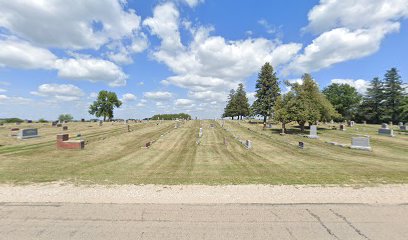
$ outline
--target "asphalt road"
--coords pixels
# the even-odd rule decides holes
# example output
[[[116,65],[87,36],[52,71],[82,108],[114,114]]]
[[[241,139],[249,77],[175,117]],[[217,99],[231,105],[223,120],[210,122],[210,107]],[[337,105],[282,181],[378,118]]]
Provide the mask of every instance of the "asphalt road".
[[[121,239],[270,239],[388,239],[408,239],[408,205],[377,205],[355,204],[225,204],[199,205],[167,204],[89,204],[67,203],[0,203],[0,239]]]

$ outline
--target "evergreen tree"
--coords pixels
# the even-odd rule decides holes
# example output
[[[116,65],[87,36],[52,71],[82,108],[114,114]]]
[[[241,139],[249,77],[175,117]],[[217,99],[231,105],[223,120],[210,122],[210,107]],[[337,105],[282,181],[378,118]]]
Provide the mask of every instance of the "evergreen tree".
[[[361,106],[361,112],[363,112],[366,120],[370,122],[371,123],[380,123],[383,113],[383,105],[382,103],[384,95],[383,92],[384,90],[383,83],[378,77],[374,77],[370,83],[370,87],[368,88],[365,96],[364,97],[363,102]]]
[[[388,121],[392,121],[393,123],[397,123],[399,119],[401,112],[400,106],[402,102],[404,95],[404,89],[402,86],[402,81],[397,69],[396,68],[392,68],[386,72],[384,79],[384,111],[384,120]]]
[[[276,101],[280,93],[279,83],[273,68],[269,63],[265,63],[262,67],[261,71],[258,75],[256,86],[256,93],[255,95],[256,99],[252,106],[252,110],[255,115],[263,116],[264,124],[266,121],[268,116],[271,116],[273,113],[273,109]]]
[[[233,120],[236,115],[237,117],[237,108],[236,93],[234,89],[231,89],[228,98],[227,104],[225,108],[224,107],[224,112],[222,116],[223,117],[231,117]]]
[[[408,123],[408,96],[405,96],[402,101],[401,103],[400,110],[400,117],[399,121],[406,123]]]
[[[248,100],[244,87],[242,83],[240,83],[235,93],[236,108],[238,117],[239,117],[242,119],[243,116],[248,116],[250,113]]]
[[[340,84],[334,83],[326,87],[322,92],[327,98],[336,110],[338,112],[341,114],[343,119],[350,120],[354,119],[358,111],[358,108],[362,98],[358,93],[355,88],[347,84]]]

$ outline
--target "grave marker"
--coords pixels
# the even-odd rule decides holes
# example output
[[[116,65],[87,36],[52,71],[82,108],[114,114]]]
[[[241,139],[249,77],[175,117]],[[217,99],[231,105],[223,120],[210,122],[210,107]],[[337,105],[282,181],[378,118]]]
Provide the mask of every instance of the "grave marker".
[[[85,143],[85,141],[81,139],[79,140],[70,140],[69,138],[69,134],[57,134],[57,142],[56,144],[58,149],[84,149]]]
[[[64,131],[68,130],[68,126],[63,126],[63,131]]]
[[[371,151],[370,140],[369,136],[360,136],[356,137],[352,137],[351,148],[354,149],[366,150]]]
[[[300,149],[304,149],[304,142],[300,142],[299,141],[298,146]]]
[[[315,125],[311,125],[310,128],[310,132],[308,138],[316,139],[318,138],[317,133],[317,126]]]
[[[38,129],[34,128],[30,129],[21,129],[17,137],[19,139],[25,139],[39,137],[38,133]]]
[[[391,136],[389,137],[394,137],[393,130],[394,129],[389,129],[387,124],[383,123],[381,128],[378,130],[378,134],[380,135]]]

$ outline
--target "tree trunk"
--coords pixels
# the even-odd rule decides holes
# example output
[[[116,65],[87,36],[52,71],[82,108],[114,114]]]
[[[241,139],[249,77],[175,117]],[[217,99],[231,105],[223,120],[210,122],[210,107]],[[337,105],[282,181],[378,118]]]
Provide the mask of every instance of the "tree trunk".
[[[305,128],[305,123],[303,122],[298,124],[300,125],[301,132],[304,132]]]
[[[234,120],[234,116],[232,116],[231,119]]]
[[[264,115],[264,119],[263,122],[266,123],[267,117],[268,116]]]
[[[106,117],[105,115],[103,121],[105,122],[106,121]]]
[[[286,123],[284,122],[282,122],[282,127],[283,133],[286,133]]]

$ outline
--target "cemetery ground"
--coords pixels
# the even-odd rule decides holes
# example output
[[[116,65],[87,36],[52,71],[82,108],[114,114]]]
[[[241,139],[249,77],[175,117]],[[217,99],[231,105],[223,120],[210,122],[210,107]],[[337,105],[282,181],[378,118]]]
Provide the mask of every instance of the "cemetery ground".
[[[272,129],[262,130],[262,124],[250,124],[244,121],[225,121],[224,126],[228,131],[221,127],[222,121],[204,120],[206,121],[192,120],[175,128],[175,121],[130,123],[130,133],[125,123],[104,123],[102,127],[97,123],[83,122],[67,123],[68,130],[41,123],[6,124],[0,127],[0,183],[13,185],[52,182],[60,182],[76,184],[100,184],[105,185],[120,184],[150,184],[183,185],[199,184],[212,185],[254,184],[291,185],[306,185],[310,184],[325,185],[353,185],[398,184],[408,183],[408,135],[397,130],[398,126],[394,126],[395,137],[380,136],[376,133],[380,125],[368,125],[358,124],[343,131],[330,129],[330,125],[318,125],[319,139],[310,139],[302,137],[297,127],[290,125],[286,135],[280,136],[280,125],[274,124]],[[69,133],[71,138],[81,134],[80,138],[84,139],[86,143],[84,150],[57,150],[56,145],[56,137],[57,133]],[[351,137],[358,134],[370,136],[372,151],[357,150],[331,145],[325,142],[351,143]],[[40,137],[22,140],[10,136],[10,129],[15,127],[22,128],[38,128]],[[233,136],[252,141],[253,148],[247,149]],[[197,145],[199,128],[203,128],[203,136]],[[298,148],[298,141],[304,141],[305,149]],[[149,141],[154,141],[148,149],[143,146]]]

